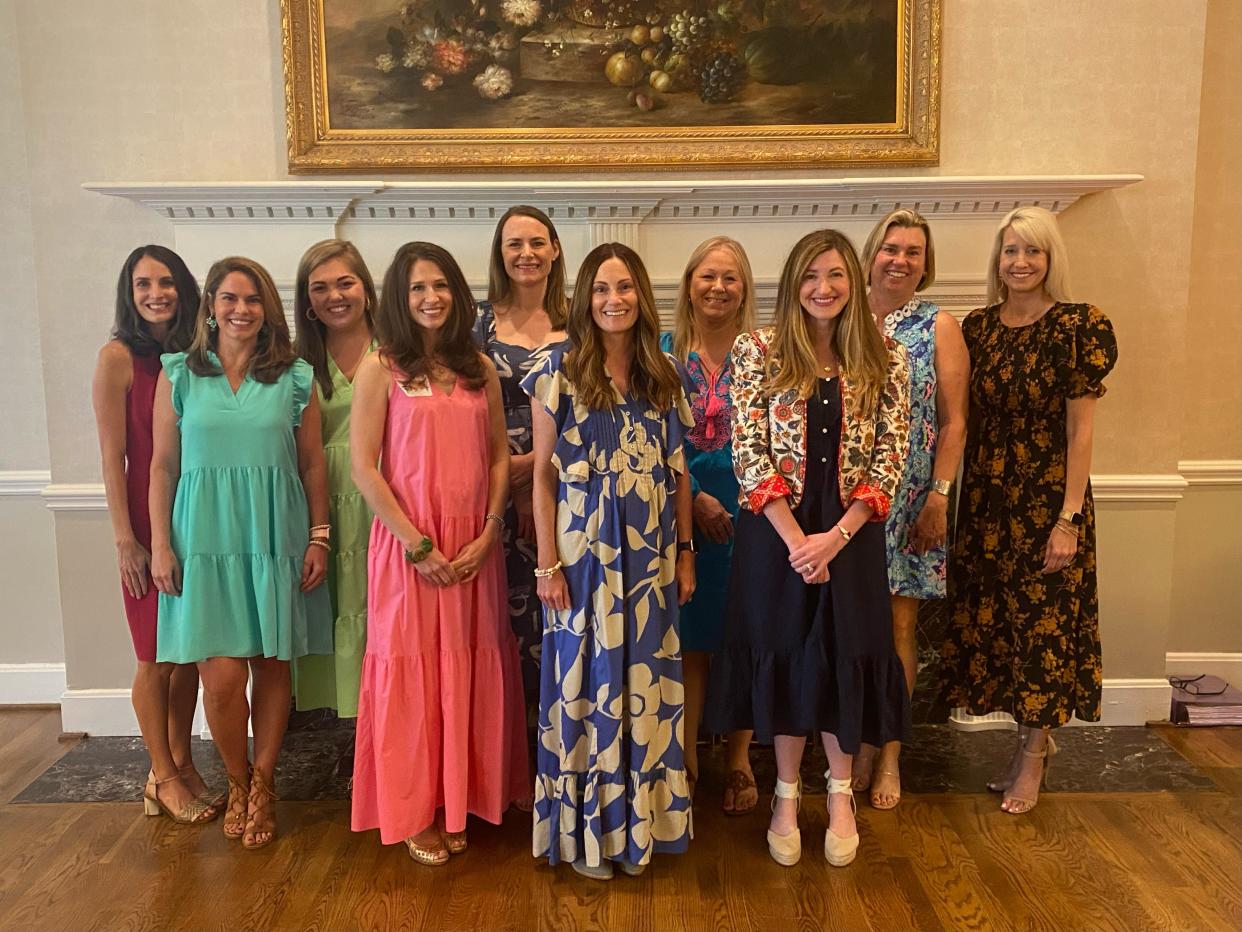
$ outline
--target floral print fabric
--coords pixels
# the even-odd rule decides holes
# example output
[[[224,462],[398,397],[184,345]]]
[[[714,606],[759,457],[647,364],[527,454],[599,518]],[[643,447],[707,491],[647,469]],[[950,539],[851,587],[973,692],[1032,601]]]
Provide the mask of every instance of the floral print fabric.
[[[1045,576],[1041,573],[1047,541],[1062,507],[1066,479],[1067,399],[1104,394],[1103,380],[1117,359],[1116,340],[1108,318],[1091,305],[1058,303],[1033,324],[1012,329],[1001,322],[998,305],[970,313],[962,329],[972,362],[971,393],[972,426],[965,453],[961,516],[950,581],[951,619],[942,651],[942,691],[948,703],[978,715],[1003,710],[1030,727],[1061,727],[1074,716],[1086,721],[1100,720],[1102,676],[1098,620],[1094,507],[1089,483],[1084,497],[1077,555],[1065,569]]]
[[[806,467],[806,402],[794,390],[772,393],[768,391],[767,355],[775,330],[770,326],[739,336],[733,347],[733,451],[735,468],[741,487],[740,504],[757,515],[770,500],[785,496],[793,509],[801,499]],[[890,360],[888,376],[876,410],[868,416],[858,414],[854,387],[848,376],[841,378],[840,387],[844,417],[838,454],[838,484],[843,507],[859,498],[873,506],[875,522],[885,520],[899,485],[907,453],[909,410],[908,364],[903,346],[886,339]]]
[[[506,507],[502,537],[508,582],[508,612],[510,624],[518,642],[525,696],[532,707],[538,702],[540,656],[542,636],[542,607],[536,595],[533,571],[538,566],[535,544],[519,535],[517,510],[511,500]],[[533,350],[498,340],[496,336],[494,309],[489,302],[479,302],[473,334],[477,347],[495,363],[500,381],[510,455],[530,454],[532,446],[530,402],[521,385],[522,379],[545,361],[550,353],[567,347],[567,341],[555,341]]]
[[[558,472],[557,547],[572,605],[566,612],[545,610],[535,792],[533,853],[554,863],[582,858],[592,866],[610,859],[645,865],[653,853],[685,851],[691,830],[689,790],[683,756],[683,694],[675,569],[674,491],[677,473],[684,471],[683,432],[693,423],[683,395],[667,413],[618,394],[611,410],[593,410],[581,403],[562,368],[563,354],[555,351],[521,385],[554,418],[557,435],[552,460]]]
[[[944,599],[946,588],[946,546],[933,548],[922,554],[915,552],[908,540],[909,531],[923,509],[931,484],[937,437],[937,381],[935,365],[935,326],[939,309],[932,303],[916,297],[884,318],[884,334],[905,346],[908,355],[910,378],[910,436],[909,451],[901,484],[893,500],[886,524],[886,546],[891,594],[923,599]]]

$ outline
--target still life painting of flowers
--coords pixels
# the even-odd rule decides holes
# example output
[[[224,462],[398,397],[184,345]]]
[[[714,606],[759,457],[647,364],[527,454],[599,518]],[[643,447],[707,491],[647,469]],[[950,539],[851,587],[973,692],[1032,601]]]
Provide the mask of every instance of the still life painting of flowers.
[[[707,2],[632,0],[407,0],[364,18],[351,0],[324,0],[325,31],[330,86],[329,111],[333,127],[379,128],[393,125],[435,128],[614,125],[758,125],[800,123],[888,123],[895,118],[897,69],[897,0],[714,0]]]
[[[628,160],[668,163],[688,157],[693,162],[798,162],[835,157],[819,143],[828,138],[865,140],[842,152],[853,159],[927,160],[938,152],[939,0],[282,0],[292,170],[316,144],[394,143],[393,133],[405,134],[406,141],[441,147],[450,139],[469,144],[551,140],[554,148],[538,150],[563,164],[608,164],[615,154],[580,147],[602,139],[632,138],[641,144]],[[675,147],[709,138],[728,144],[712,153]],[[479,167],[476,150],[454,161]],[[530,163],[539,152],[531,148],[512,157]],[[781,150],[782,141],[803,141],[799,149]],[[761,136],[773,145],[744,146]]]

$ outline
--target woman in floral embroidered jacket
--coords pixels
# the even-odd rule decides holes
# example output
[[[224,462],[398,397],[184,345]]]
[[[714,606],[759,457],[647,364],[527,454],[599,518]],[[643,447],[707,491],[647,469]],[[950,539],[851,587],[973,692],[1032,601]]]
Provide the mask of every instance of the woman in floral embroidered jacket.
[[[778,771],[777,798],[768,835],[769,852],[777,862],[789,866],[800,859],[801,841],[797,825],[798,773],[808,735],[820,732],[830,765],[829,824],[823,849],[830,864],[841,867],[853,860],[858,844],[850,787],[851,759],[862,741],[875,744],[901,737],[909,728],[909,703],[901,662],[894,651],[885,556],[884,520],[899,484],[907,452],[909,407],[907,358],[904,348],[880,335],[871,317],[858,258],[848,239],[837,231],[823,230],[803,236],[786,261],[776,299],[776,324],[739,337],[733,349],[733,456],[741,490],[724,646],[713,667],[708,721],[718,731],[752,727],[760,740],[775,743]]]

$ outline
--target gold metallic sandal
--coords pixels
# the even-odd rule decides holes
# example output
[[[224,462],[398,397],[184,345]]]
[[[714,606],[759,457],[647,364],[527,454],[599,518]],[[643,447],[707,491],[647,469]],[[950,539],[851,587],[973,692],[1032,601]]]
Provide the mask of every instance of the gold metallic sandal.
[[[175,813],[158,797],[157,786],[181,779],[179,774],[162,780],[156,780],[154,773],[150,771],[143,791],[144,813],[148,816],[157,816],[162,813],[178,824],[204,824],[215,819],[219,814],[217,810],[196,796]]]

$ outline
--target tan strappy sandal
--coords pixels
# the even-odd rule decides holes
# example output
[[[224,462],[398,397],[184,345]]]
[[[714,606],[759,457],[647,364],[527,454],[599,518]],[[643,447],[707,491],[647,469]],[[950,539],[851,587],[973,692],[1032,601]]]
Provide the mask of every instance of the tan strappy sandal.
[[[228,796],[227,792],[219,793],[209,787],[198,772],[194,764],[190,763],[183,767],[179,768],[179,775],[184,782],[187,776],[192,774],[198,777],[199,781],[204,787],[204,791],[196,795],[200,800],[218,810],[223,811],[227,804]]]
[[[1024,757],[1034,759],[1042,759],[1041,771],[1038,789],[1042,790],[1046,785],[1047,777],[1052,757],[1058,752],[1051,735],[1048,734],[1044,748],[1040,751],[1032,751],[1024,747],[1020,751]],[[1010,786],[1005,792],[1001,808],[1003,812],[1014,815],[1024,814],[1034,809],[1038,801],[1038,791],[1034,798],[1030,798],[1014,795]]]
[[[449,861],[450,854],[442,838],[439,846],[433,847],[425,847],[416,842],[414,836],[405,838],[405,843],[412,859],[421,864],[429,866],[442,866]]]
[[[230,840],[240,840],[244,835],[247,819],[248,800],[250,787],[249,782],[243,783],[228,775],[227,806],[223,823],[223,835]]]
[[[144,813],[148,816],[157,816],[162,813],[177,824],[192,824],[199,825],[207,823],[215,819],[219,813],[216,809],[198,797],[193,798],[176,812],[170,809],[158,796],[158,786],[180,779],[180,774],[160,780],[156,779],[153,770],[149,772],[143,793]]]
[[[261,770],[256,767],[252,772],[248,803],[248,816],[242,841],[243,846],[249,850],[257,850],[271,844],[276,838],[276,818],[274,805],[278,798],[270,783]],[[260,833],[268,836],[265,840],[259,841],[255,839]]]

